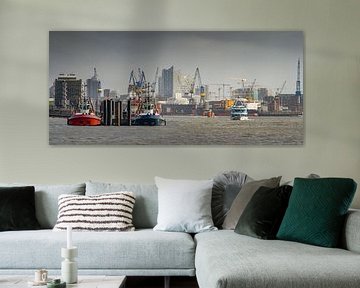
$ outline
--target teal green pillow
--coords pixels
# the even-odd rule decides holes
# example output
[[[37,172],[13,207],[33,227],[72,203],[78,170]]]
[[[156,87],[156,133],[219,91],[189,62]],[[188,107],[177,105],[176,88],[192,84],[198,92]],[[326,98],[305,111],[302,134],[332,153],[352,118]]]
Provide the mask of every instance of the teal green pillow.
[[[345,216],[351,203],[355,193],[357,184],[352,179],[346,178],[319,178],[315,179],[303,178],[295,178],[292,192],[286,212],[277,234],[277,239],[293,241],[325,247],[338,247]]]

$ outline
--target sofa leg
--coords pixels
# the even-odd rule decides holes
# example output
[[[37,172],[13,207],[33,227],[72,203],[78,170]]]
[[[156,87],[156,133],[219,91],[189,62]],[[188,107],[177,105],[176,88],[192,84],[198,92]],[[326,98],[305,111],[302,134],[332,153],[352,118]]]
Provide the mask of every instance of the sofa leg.
[[[170,276],[164,276],[164,288],[170,288]]]

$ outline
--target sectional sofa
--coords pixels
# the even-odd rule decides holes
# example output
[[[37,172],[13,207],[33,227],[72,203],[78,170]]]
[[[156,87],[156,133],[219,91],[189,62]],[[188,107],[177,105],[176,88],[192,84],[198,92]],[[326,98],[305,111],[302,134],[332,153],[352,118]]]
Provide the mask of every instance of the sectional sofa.
[[[169,287],[169,276],[196,276],[200,288],[261,287],[360,287],[360,211],[352,210],[347,213],[343,229],[341,246],[337,248],[327,248],[290,241],[278,240],[265,240],[238,234],[232,230],[216,229],[208,232],[196,233],[154,231],[153,227],[157,226],[158,208],[158,190],[156,184],[129,184],[88,182],[83,184],[69,185],[35,185],[35,196],[36,216],[41,227],[36,230],[6,231],[0,232],[0,276],[11,274],[32,274],[35,269],[45,268],[49,270],[49,275],[59,275],[62,258],[60,254],[61,247],[66,247],[66,231],[52,231],[58,216],[58,198],[61,194],[92,195],[121,191],[132,191],[136,197],[133,213],[133,222],[136,231],[114,232],[73,232],[73,244],[79,248],[77,260],[80,274],[93,274],[143,276],[165,276],[165,286]],[[15,184],[0,184],[0,187],[13,186]]]

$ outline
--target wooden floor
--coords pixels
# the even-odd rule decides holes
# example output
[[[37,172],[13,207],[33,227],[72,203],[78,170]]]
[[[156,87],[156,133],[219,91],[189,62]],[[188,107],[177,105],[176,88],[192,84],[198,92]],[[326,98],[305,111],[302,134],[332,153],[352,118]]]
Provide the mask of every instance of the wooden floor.
[[[133,288],[137,287],[146,288],[163,288],[164,286],[164,277],[138,277],[128,276],[126,282],[126,288]],[[170,280],[170,287],[173,288],[198,288],[197,282],[195,277],[171,277]]]

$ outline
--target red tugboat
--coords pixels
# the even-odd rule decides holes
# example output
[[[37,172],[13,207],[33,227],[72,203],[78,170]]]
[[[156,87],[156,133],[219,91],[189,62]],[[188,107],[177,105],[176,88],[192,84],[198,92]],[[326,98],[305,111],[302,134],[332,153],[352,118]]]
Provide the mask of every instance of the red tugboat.
[[[74,113],[72,116],[67,119],[67,125],[82,126],[97,126],[101,125],[102,119],[99,117],[95,115],[93,107],[91,102],[87,100],[83,99],[83,100],[79,105],[80,107],[79,112]]]

